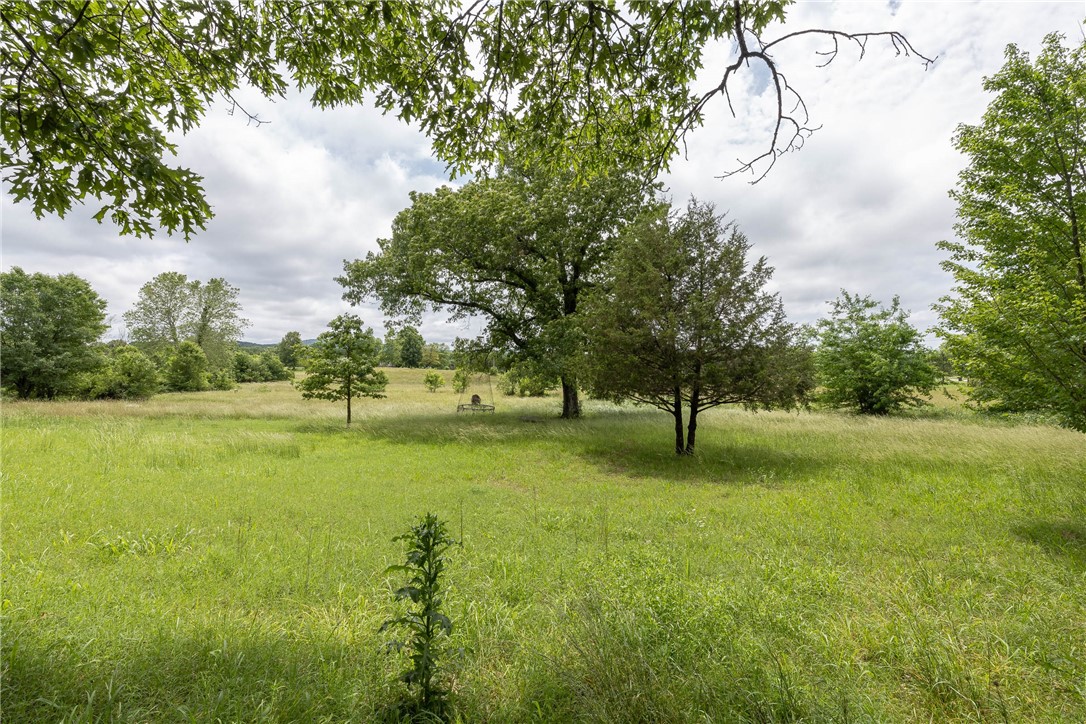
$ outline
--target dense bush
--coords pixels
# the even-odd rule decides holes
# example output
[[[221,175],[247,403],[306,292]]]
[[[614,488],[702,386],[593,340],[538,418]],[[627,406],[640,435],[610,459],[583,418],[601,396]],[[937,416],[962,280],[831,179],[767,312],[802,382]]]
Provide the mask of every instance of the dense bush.
[[[116,349],[110,359],[109,368],[110,383],[108,396],[124,399],[149,398],[157,392],[160,384],[159,374],[152,360],[134,347],[124,346]]]
[[[277,354],[269,351],[256,355],[243,351],[239,351],[234,355],[233,366],[233,377],[236,382],[240,383],[263,382],[289,380],[293,375],[285,366]]]
[[[833,301],[831,316],[817,323],[817,349],[815,359],[822,391],[820,401],[830,406],[851,409],[864,414],[885,415],[909,406],[917,406],[925,403],[918,395],[929,394],[938,382],[938,375],[931,363],[930,353],[921,345],[921,333],[907,322],[908,314],[901,307],[895,296],[887,309],[868,296],[862,297],[842,291],[841,297]]]
[[[87,399],[144,399],[152,396],[159,391],[161,382],[157,367],[153,361],[138,349],[121,343],[120,346],[106,346],[101,365],[97,370],[83,375],[73,393],[77,397]]]
[[[165,377],[165,388],[170,391],[201,391],[209,388],[208,369],[208,362],[206,354],[196,343],[189,341],[181,343],[167,365]]]
[[[209,385],[211,389],[218,390],[231,390],[237,387],[232,368],[227,367],[222,367],[212,370],[209,374]]]

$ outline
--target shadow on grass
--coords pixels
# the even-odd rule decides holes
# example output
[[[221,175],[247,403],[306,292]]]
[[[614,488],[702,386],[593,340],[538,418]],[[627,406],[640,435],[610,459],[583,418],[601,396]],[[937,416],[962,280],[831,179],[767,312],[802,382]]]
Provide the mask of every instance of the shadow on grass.
[[[1052,556],[1068,560],[1077,570],[1086,570],[1086,525],[1077,522],[1036,520],[1016,527],[1013,532],[1021,538],[1038,545]]]
[[[650,410],[620,409],[573,420],[514,410],[492,414],[462,415],[373,415],[352,424],[351,428],[322,421],[305,423],[295,428],[299,433],[330,435],[358,435],[392,444],[414,446],[466,445],[482,452],[489,447],[505,448],[538,445],[561,447],[561,452],[580,459],[606,473],[623,477],[709,484],[754,484],[770,487],[784,487],[823,468],[842,462],[827,450],[789,449],[751,440],[736,442],[725,420],[701,427],[696,456],[676,456],[670,417]]]
[[[8,622],[2,654],[4,693],[1,714],[4,722],[89,721],[402,721],[395,692],[389,688],[378,649],[364,653],[325,643],[288,641],[279,636],[240,632],[208,631],[203,637],[165,636],[113,646],[108,653],[85,654],[94,641],[76,641],[66,638],[49,641]]]

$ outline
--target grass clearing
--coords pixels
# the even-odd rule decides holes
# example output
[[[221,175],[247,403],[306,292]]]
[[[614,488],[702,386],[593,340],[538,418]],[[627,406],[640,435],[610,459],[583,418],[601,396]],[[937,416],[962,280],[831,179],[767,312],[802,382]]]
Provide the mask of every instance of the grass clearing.
[[[454,622],[453,704],[465,721],[1086,721],[1086,437],[1057,428],[986,421],[942,403],[944,411],[890,419],[716,410],[699,417],[699,455],[689,460],[672,454],[670,417],[654,411],[589,402],[585,420],[562,422],[555,399],[498,398],[495,415],[456,415],[456,393],[425,391],[422,370],[393,370],[387,399],[360,401],[354,426],[345,430],[343,404],[305,401],[285,383],[247,385],[237,391],[166,395],[141,403],[6,403],[3,410],[2,711],[3,721],[371,721],[391,717],[401,689],[377,628],[395,612],[385,568],[403,558],[392,538],[429,509],[439,514],[465,546],[451,553],[447,612]]]

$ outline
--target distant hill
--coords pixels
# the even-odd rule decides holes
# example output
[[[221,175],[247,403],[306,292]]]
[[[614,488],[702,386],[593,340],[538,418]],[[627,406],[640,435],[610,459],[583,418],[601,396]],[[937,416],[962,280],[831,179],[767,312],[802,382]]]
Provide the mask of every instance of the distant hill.
[[[277,346],[277,344],[262,344],[245,341],[238,341],[237,344],[239,348],[245,349],[250,351],[255,350],[263,351],[264,350],[274,350]]]
[[[278,343],[262,344],[242,340],[237,342],[238,347],[244,349],[253,351],[274,350],[278,347]],[[316,342],[315,338],[301,340],[303,345],[309,346]]]

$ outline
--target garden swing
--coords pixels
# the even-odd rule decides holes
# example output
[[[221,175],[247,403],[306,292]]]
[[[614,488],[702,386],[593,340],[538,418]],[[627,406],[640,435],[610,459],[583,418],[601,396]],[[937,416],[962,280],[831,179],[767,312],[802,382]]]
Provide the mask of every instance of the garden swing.
[[[467,386],[461,391],[457,407],[457,413],[466,412],[474,413],[483,412],[493,413],[495,409],[491,379],[489,365],[485,373],[488,396],[486,403],[478,392],[472,392],[467,403],[463,402],[465,394],[472,390],[473,383],[473,379],[481,375],[477,374],[469,375]]]

